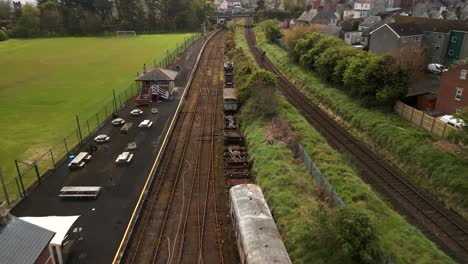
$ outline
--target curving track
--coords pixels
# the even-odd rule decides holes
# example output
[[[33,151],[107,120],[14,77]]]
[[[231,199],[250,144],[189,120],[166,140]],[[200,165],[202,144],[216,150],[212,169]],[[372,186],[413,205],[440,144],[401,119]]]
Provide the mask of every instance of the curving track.
[[[217,204],[219,192],[215,186],[216,164],[215,144],[219,141],[217,132],[222,128],[221,108],[219,104],[222,87],[221,76],[223,64],[223,34],[219,32],[208,42],[193,80],[185,107],[180,117],[154,182],[145,201],[140,217],[123,258],[123,263],[224,263],[220,222],[218,218],[219,210]]]
[[[289,102],[299,109],[309,123],[315,127],[327,140],[330,144],[344,152],[349,154],[360,171],[363,179],[384,195],[393,205],[399,211],[424,232],[443,250],[455,259],[462,263],[468,263],[468,232],[467,223],[462,219],[446,209],[430,195],[422,190],[402,173],[399,169],[387,162],[330,117],[289,82],[271,62],[268,58],[262,58],[262,51],[257,48],[253,31],[249,26],[245,34],[249,47],[257,62],[260,66],[276,74],[280,91],[285,95]]]

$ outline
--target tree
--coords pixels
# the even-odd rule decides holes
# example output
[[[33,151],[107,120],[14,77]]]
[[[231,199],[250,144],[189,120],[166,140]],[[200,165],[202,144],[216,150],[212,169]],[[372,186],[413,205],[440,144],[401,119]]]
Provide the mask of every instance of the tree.
[[[8,36],[4,30],[0,29],[0,41],[4,41],[8,40]]]
[[[257,113],[267,119],[273,117],[277,112],[277,103],[275,95],[276,85],[276,78],[274,74],[268,71],[262,69],[258,69],[253,72],[249,77],[248,81],[247,79],[246,89],[242,91],[247,93],[247,96],[243,95],[241,96],[249,98],[248,97],[252,98],[251,103],[252,108],[253,106],[253,112]]]
[[[285,31],[283,38],[283,42],[289,50],[294,50],[296,44],[299,40],[304,38],[309,34],[316,32],[316,27],[314,26],[306,26],[298,25],[289,30]]]
[[[119,9],[119,13],[120,23],[121,29],[126,30],[143,30],[144,28],[145,16],[144,9],[142,1],[138,0],[120,0]]]
[[[337,46],[333,46],[327,49],[318,56],[316,61],[315,66],[319,74],[322,79],[328,82],[333,82],[338,83],[340,82],[335,82],[336,78],[342,79],[342,76],[339,76],[340,74],[342,75],[342,71],[335,71],[338,64],[342,59],[352,55],[356,54],[357,50],[345,45],[339,45]]]
[[[10,20],[13,12],[13,8],[12,4],[10,0],[0,0],[0,20]]]
[[[61,12],[59,12],[59,3],[53,0],[49,0],[39,5],[40,13],[40,24],[41,32],[50,34],[54,35],[63,32],[64,28],[63,27],[63,20]]]
[[[265,0],[257,0],[257,5],[256,9],[257,11],[260,10],[265,10]]]
[[[31,4],[24,4],[21,10],[21,16],[18,21],[14,31],[15,36],[22,37],[31,37],[38,36],[40,31],[40,16],[39,18],[40,13],[38,8]]]
[[[216,10],[216,4],[213,2],[209,0],[193,0],[192,3],[192,7],[194,11],[195,15],[197,19],[196,23],[199,24],[204,23],[202,22],[206,21],[207,17],[213,14]]]
[[[84,11],[81,19],[80,20],[80,27],[82,32],[85,33],[94,34],[101,33],[103,29],[101,18],[96,14],[91,12],[85,11]]]
[[[281,30],[279,24],[280,23],[278,20],[274,19],[275,20],[266,20],[258,24],[258,28],[264,33],[268,41],[272,42],[277,40],[277,39],[281,38]]]
[[[301,61],[303,55],[307,53],[315,44],[318,40],[319,41],[322,35],[318,33],[314,32],[314,33],[306,35],[305,38],[300,39],[297,41],[295,46],[292,52],[292,55],[294,59],[304,65]],[[303,59],[306,60],[306,58]]]
[[[303,11],[306,5],[306,1],[304,0],[283,0],[283,6],[285,10],[294,11]]]

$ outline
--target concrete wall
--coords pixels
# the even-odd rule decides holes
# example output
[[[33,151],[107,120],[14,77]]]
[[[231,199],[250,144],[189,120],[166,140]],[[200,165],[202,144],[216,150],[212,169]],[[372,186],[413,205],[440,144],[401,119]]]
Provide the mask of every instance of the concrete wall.
[[[400,47],[400,40],[396,34],[392,30],[385,26],[379,29],[373,33],[370,37],[369,44],[369,50],[380,55],[387,54],[397,54]]]
[[[447,33],[426,32],[424,39],[424,43],[427,50],[427,57],[429,63],[434,63],[445,64],[447,59],[447,50],[449,38],[449,34]]]

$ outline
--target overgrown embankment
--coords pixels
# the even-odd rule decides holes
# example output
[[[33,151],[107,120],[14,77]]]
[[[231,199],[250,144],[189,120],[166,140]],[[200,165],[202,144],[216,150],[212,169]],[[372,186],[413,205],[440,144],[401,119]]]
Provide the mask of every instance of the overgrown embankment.
[[[416,229],[390,208],[361,180],[347,158],[333,150],[313,127],[312,128],[296,109],[277,92],[276,115],[272,118],[267,118],[259,112],[254,98],[247,99],[242,106],[240,115],[241,127],[247,139],[249,154],[255,159],[254,168],[257,182],[262,188],[272,211],[293,263],[380,263],[390,258],[396,263],[452,263],[452,261],[440,251]],[[328,178],[340,197],[344,200],[345,208],[328,208],[320,194],[320,186],[315,183],[300,159],[295,157],[293,145],[299,141],[302,143],[318,167]],[[236,47],[243,48],[232,51],[232,55],[236,68],[236,84],[241,90],[256,68],[251,57],[243,51],[248,51],[241,27],[235,37]],[[343,228],[351,238],[360,238],[352,242],[344,233]],[[360,244],[363,240],[369,242]]]
[[[399,166],[414,181],[434,195],[449,208],[457,212],[464,217],[468,219],[468,199],[466,199],[468,191],[468,158],[441,151],[432,145],[439,139],[433,135],[412,125],[389,110],[384,110],[380,108],[366,108],[362,100],[352,96],[350,91],[346,91],[340,86],[326,83],[318,77],[317,72],[306,69],[293,61],[287,51],[268,41],[264,33],[256,29],[257,45],[267,51],[267,55],[289,80],[302,90],[309,98],[333,115],[353,133],[391,161]]]

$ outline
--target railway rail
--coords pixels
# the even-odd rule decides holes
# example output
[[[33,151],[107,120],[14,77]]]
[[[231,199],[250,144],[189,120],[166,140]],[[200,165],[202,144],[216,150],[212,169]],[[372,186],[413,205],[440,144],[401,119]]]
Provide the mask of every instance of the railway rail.
[[[281,73],[256,45],[255,35],[252,29],[248,26],[245,35],[250,49],[258,65],[272,72],[277,76],[279,90],[283,93],[290,103],[300,110],[308,122],[316,128],[327,140],[330,144],[344,152],[348,153],[360,171],[363,179],[386,197],[398,211],[406,216],[408,220],[417,226],[446,253],[461,263],[468,263],[468,230],[466,221],[447,209],[429,194],[418,187],[396,167],[383,159],[371,149],[352,135],[332,118],[309,99],[284,77]]]
[[[223,63],[223,36],[222,32],[217,32],[208,43],[201,59],[189,92],[189,97],[171,138],[169,147],[143,206],[142,212],[123,259],[124,263],[195,263],[224,263],[222,248],[222,241],[216,194],[215,177],[215,143],[217,139],[216,131],[222,127],[219,116],[221,112],[218,106],[219,96],[219,90],[223,88],[219,78]]]

